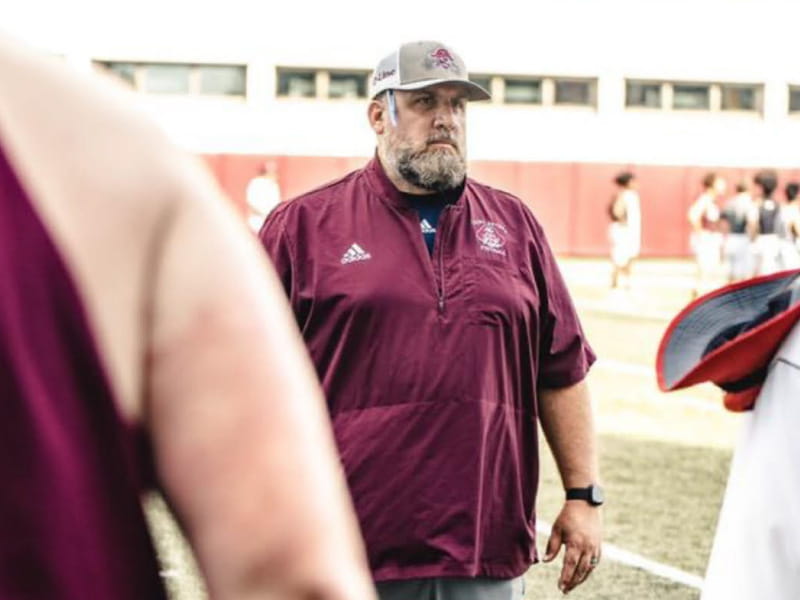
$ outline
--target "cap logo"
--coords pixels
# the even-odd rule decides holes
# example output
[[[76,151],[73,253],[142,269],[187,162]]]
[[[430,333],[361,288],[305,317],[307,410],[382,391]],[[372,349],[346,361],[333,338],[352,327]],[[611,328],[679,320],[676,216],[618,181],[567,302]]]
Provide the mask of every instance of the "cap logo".
[[[439,47],[429,54],[430,57],[433,61],[435,67],[442,68],[448,70],[455,66],[455,60],[451,53],[445,47]]]

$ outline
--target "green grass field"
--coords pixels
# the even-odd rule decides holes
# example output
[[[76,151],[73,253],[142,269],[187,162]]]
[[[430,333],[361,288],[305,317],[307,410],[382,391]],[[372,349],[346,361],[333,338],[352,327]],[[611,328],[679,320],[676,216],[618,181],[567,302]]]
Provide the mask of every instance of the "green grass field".
[[[600,359],[590,375],[599,435],[601,467],[606,490],[605,541],[623,549],[698,576],[704,573],[739,422],[736,416],[722,410],[719,392],[708,385],[666,395],[657,390],[653,369],[657,344],[671,317],[689,300],[692,266],[684,261],[646,261],[635,266],[633,288],[629,293],[608,293],[608,268],[604,261],[571,260],[561,262],[590,340]],[[688,600],[698,598],[700,591],[606,557],[590,580],[570,594],[570,598]],[[172,600],[201,600],[205,595],[188,551],[159,497],[151,497],[146,505],[164,567],[165,577]],[[537,511],[540,519],[551,524],[561,506],[563,491],[550,454],[542,448],[542,477]],[[560,562],[533,566],[527,576],[527,599],[546,600],[562,597],[556,586]],[[542,552],[546,539],[540,535],[539,547]]]

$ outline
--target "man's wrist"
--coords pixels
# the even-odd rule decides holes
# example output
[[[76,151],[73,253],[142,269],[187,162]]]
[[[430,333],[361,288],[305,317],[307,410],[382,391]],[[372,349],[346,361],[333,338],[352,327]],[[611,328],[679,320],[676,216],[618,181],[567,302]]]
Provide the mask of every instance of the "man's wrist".
[[[566,489],[566,500],[579,500],[587,502],[590,506],[601,506],[605,501],[605,494],[603,489],[599,484],[593,483],[586,487],[571,487]]]

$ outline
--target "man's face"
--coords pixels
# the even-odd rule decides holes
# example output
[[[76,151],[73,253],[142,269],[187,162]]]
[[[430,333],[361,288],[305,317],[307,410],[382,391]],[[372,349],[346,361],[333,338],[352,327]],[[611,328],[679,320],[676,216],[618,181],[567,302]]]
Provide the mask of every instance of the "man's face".
[[[385,157],[407,182],[417,187],[434,192],[456,188],[461,184],[466,174],[466,155],[465,128],[467,95],[461,86],[449,84],[441,84],[415,91],[395,91],[397,114],[397,125],[389,124],[381,140]],[[388,97],[383,99],[386,104],[386,119],[389,119]]]

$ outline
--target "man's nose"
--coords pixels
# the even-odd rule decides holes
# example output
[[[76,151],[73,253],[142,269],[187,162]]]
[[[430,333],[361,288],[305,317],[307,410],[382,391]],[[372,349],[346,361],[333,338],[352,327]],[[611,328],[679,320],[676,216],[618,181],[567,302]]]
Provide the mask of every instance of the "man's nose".
[[[455,108],[446,103],[442,103],[436,109],[434,117],[434,126],[439,127],[445,127],[449,129],[453,128],[456,123],[456,113]]]

